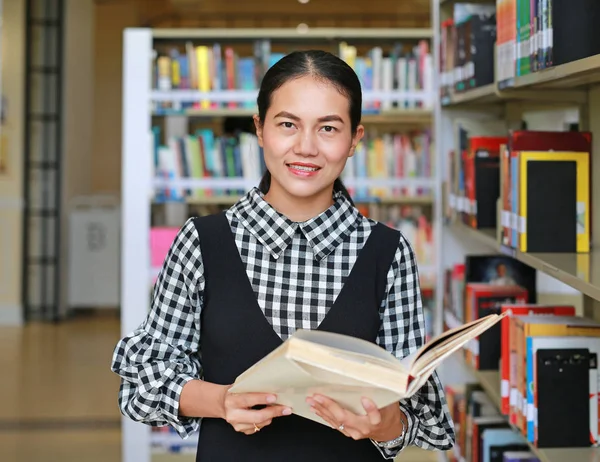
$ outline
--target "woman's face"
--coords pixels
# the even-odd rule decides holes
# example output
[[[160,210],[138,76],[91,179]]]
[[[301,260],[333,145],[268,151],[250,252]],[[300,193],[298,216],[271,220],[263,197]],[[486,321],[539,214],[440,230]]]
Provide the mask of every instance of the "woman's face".
[[[334,181],[341,174],[347,160],[354,153],[354,148],[363,135],[363,127],[359,126],[354,136],[351,129],[348,98],[340,93],[332,84],[307,76],[288,81],[272,94],[270,107],[267,111],[263,125],[255,118],[259,143],[263,148],[266,165],[271,174],[271,192],[280,191],[297,198],[312,198],[322,195],[331,195]]]

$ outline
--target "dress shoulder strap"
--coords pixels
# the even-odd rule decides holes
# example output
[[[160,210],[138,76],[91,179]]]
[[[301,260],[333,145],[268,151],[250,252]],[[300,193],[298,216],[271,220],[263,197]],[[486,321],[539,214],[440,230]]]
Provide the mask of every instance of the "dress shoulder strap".
[[[208,279],[212,277],[216,278],[228,276],[230,274],[231,262],[239,261],[239,256],[231,228],[224,211],[218,213],[197,217],[193,221],[198,233],[205,275],[208,284]]]

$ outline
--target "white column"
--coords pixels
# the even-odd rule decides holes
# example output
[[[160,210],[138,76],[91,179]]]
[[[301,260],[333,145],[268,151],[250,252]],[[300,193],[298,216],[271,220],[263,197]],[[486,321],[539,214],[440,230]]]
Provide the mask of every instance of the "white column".
[[[152,32],[148,29],[125,29],[124,34],[123,73],[122,155],[122,225],[121,248],[121,331],[123,335],[129,333],[141,323],[149,308],[149,271],[150,265],[149,244],[151,181],[151,122],[150,107]],[[150,427],[124,417],[122,429],[122,462],[150,462]]]

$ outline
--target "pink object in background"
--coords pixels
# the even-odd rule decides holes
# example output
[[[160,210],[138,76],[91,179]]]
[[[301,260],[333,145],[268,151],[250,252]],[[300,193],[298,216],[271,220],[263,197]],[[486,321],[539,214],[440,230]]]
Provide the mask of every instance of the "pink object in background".
[[[150,252],[151,266],[153,270],[158,270],[163,264],[169,250],[179,230],[177,227],[153,227],[150,232]]]

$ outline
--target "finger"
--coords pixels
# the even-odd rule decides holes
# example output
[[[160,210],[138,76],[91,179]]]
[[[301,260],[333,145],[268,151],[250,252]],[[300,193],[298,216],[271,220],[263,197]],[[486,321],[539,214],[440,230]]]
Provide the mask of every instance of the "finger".
[[[367,413],[366,415],[369,421],[372,426],[376,426],[380,424],[382,419],[380,411],[377,407],[375,403],[371,400],[367,398],[363,397],[362,400],[363,407]]]
[[[356,427],[362,423],[351,413],[341,408],[341,414],[335,415],[332,411],[328,401],[335,403],[331,400],[323,400],[323,405],[314,400],[309,398],[308,400],[315,414],[319,416],[335,429],[336,429],[346,436],[358,439],[362,437],[362,432]]]
[[[344,435],[344,436],[358,440],[365,438],[365,434],[360,430],[346,425],[342,425],[332,419],[330,415],[326,414],[322,414],[321,411],[316,408],[313,408],[313,412],[324,420],[328,424],[334,429],[338,431]]]
[[[234,404],[234,407],[240,407],[249,408],[260,405],[267,405],[275,403],[277,399],[276,395],[272,394],[260,393],[251,393],[233,394],[233,393],[229,395]]]
[[[241,431],[247,435],[258,433],[258,432],[272,423],[272,419],[269,419],[264,421],[256,423],[256,425],[252,424],[253,425],[247,425],[247,424],[243,426]]]
[[[315,406],[311,406],[311,410],[313,413],[321,418],[329,425],[333,428],[336,429],[340,426],[340,423],[339,423],[333,419],[332,415],[326,411],[323,407],[317,404]]]
[[[313,404],[311,404],[311,407],[315,413],[328,421],[332,423],[333,428],[337,428],[342,422],[336,420],[332,413],[330,412],[328,408],[318,403],[313,401]]]
[[[332,415],[333,419],[342,424],[342,423],[348,425],[348,419],[351,414],[343,408],[335,401],[325,396],[321,395],[315,395],[314,400],[324,408]]]
[[[278,417],[290,415],[292,411],[289,407],[277,405],[272,405],[259,410],[255,410],[239,409],[234,420],[241,423],[245,423],[252,425],[256,422],[261,422]]]
[[[358,415],[343,408],[335,401],[327,397],[318,395],[313,398],[319,412],[330,417],[337,425],[344,424],[344,433],[356,440],[364,438],[371,432],[372,426],[368,417],[362,415]]]

